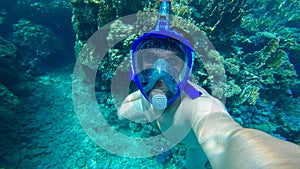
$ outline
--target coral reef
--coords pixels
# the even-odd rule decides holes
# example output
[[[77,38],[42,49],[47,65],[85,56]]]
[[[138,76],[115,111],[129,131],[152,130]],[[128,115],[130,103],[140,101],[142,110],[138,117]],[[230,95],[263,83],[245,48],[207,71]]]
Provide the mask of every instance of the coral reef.
[[[71,30],[66,23],[72,22],[76,34],[75,51],[77,56],[91,35],[108,23],[115,20],[109,27],[105,27],[107,34],[98,38],[103,40],[107,43],[103,46],[92,43],[85,46],[86,52],[80,60],[87,77],[91,70],[99,69],[96,79],[96,86],[87,86],[96,89],[96,98],[104,117],[111,126],[122,134],[137,138],[144,138],[159,134],[159,131],[148,124],[143,124],[126,121],[120,122],[116,115],[115,98],[110,94],[111,80],[117,69],[122,77],[129,77],[129,50],[134,40],[153,27],[156,21],[158,2],[157,0],[55,0],[2,0],[0,4],[0,102],[1,136],[0,155],[0,166],[4,168],[179,168],[185,168],[184,148],[177,146],[167,152],[156,157],[144,159],[120,157],[109,153],[95,145],[83,131],[74,112],[70,90],[71,86],[72,66],[66,69],[56,70],[38,78],[34,77],[43,73],[45,65],[52,61],[58,64],[66,57],[62,51],[70,50],[63,45],[63,41],[73,45]],[[245,127],[255,128],[271,134],[281,139],[290,141],[300,145],[300,89],[299,76],[300,61],[299,57],[300,47],[300,0],[237,0],[233,1],[215,0],[172,0],[171,12],[180,17],[172,17],[171,26],[191,41],[196,49],[200,52],[196,55],[192,80],[205,88],[215,96],[226,100],[226,107],[234,119]],[[137,12],[137,22],[134,24],[117,18]],[[96,57],[104,48],[107,52],[100,65]],[[162,140],[151,148],[155,151],[166,148]],[[16,86],[26,76],[31,79]],[[207,44],[206,34],[214,45]],[[83,88],[78,94],[91,92]],[[143,16],[143,12],[151,12],[147,16]],[[200,31],[203,36],[196,37]],[[120,77],[118,84],[122,82]],[[70,8],[73,13],[72,19]]]
[[[27,48],[36,53],[33,55],[40,57],[47,57],[50,55],[63,49],[63,44],[61,43],[61,39],[60,39],[49,29],[41,25],[36,24],[31,21],[23,19],[22,20],[18,20],[20,21],[14,25],[14,43],[18,44],[19,46]]]
[[[204,65],[206,70],[208,74],[207,80],[207,82],[212,85],[210,86],[211,92],[212,95],[222,100],[224,99],[226,91],[225,70],[223,64],[224,66],[224,59],[217,50],[210,50],[207,55],[207,60],[203,61],[206,63]]]
[[[13,41],[18,47],[18,65],[19,63],[18,69],[25,72],[25,75],[29,77],[36,76],[41,74],[45,71],[44,68],[45,62],[59,57],[63,51],[65,47],[64,42],[61,38],[57,36],[49,29],[41,25],[33,23],[32,21],[21,19],[17,23],[13,25],[14,29],[13,37],[14,37]]]
[[[227,106],[232,111],[230,111],[237,121],[247,127],[253,127],[274,135],[279,138],[289,140],[299,144],[299,138],[295,132],[300,130],[296,127],[299,126],[292,118],[299,120],[299,116],[293,114],[299,114],[299,94],[291,91],[295,86],[299,86],[299,63],[297,63],[299,59],[295,51],[299,51],[299,41],[295,40],[299,37],[299,26],[290,23],[289,20],[297,19],[295,17],[300,10],[299,2],[295,1],[285,2],[287,1],[278,1],[274,2],[266,1],[261,1],[257,3],[253,1],[249,1],[246,9],[245,15],[242,19],[241,24],[235,35],[231,36],[233,50],[227,51],[223,49],[221,53],[225,56],[225,66],[228,80],[234,80],[234,83],[240,87],[242,91],[239,97],[234,96],[227,99]],[[291,111],[298,113],[290,114]],[[288,106],[294,106],[293,108]]]
[[[290,101],[296,108],[300,103],[292,100],[299,98],[299,92],[296,92],[299,87],[299,70],[300,64],[298,54],[300,50],[299,40],[299,20],[300,6],[298,1],[266,0],[258,2],[249,0],[246,5],[246,0],[228,1],[216,1],[172,0],[172,13],[185,19],[185,22],[174,17],[170,25],[181,32],[191,35],[186,37],[194,42],[195,38],[202,39],[206,38],[193,36],[195,31],[203,31],[203,34],[208,36],[216,49],[206,44],[194,44],[196,49],[201,48],[202,53],[196,56],[195,65],[193,71],[193,80],[210,91],[215,97],[226,98],[226,105],[234,118],[245,127],[253,127],[265,131],[278,137],[288,139],[295,142],[299,140],[295,135],[296,128],[292,126],[297,124],[287,120],[295,115],[289,115],[284,108],[283,101]],[[93,32],[107,23],[117,18],[139,10],[150,11],[157,9],[157,2],[150,1],[137,3],[128,10],[123,6],[124,2],[108,1],[93,1],[73,0],[73,24],[77,34],[78,51]],[[104,79],[109,80],[115,69],[122,60],[127,57],[133,39],[141,35],[138,31],[135,36],[126,37],[135,27],[124,22],[116,21],[114,28],[110,27],[107,39],[111,41],[124,38],[125,39],[110,49],[101,68],[107,67]],[[222,73],[226,74],[226,85],[223,81],[225,77],[221,77]],[[293,136],[288,136],[287,132],[291,132]],[[280,114],[275,119],[273,114]],[[220,82],[212,85],[215,80]],[[285,128],[281,128],[283,121]],[[87,24],[81,27],[80,24]],[[122,5],[117,6],[118,2]],[[85,26],[90,24],[93,26]],[[282,133],[278,131],[286,131]]]
[[[16,55],[17,61],[14,65],[18,71],[19,77],[27,79],[44,73],[46,68],[51,68],[62,65],[71,60],[74,60],[74,52],[72,53],[74,47],[75,35],[70,19],[72,15],[70,8],[70,2],[67,0],[49,0],[45,1],[29,0],[18,1],[0,1],[0,18],[1,22],[0,27],[0,33],[3,38],[13,42],[17,49]]]
[[[141,10],[146,6],[152,6],[151,0],[147,2],[135,0],[131,1],[119,0],[110,0],[106,1],[102,0],[71,0],[72,10],[73,14],[72,19],[73,26],[76,33],[76,44],[84,44],[92,34],[96,32],[100,28],[111,21],[123,16],[130,14],[135,13],[139,10]],[[82,47],[81,45],[75,45],[75,51],[80,51]],[[76,57],[78,54],[76,52]]]
[[[229,39],[225,38],[233,34],[241,22],[245,6],[245,0],[231,1],[222,1],[218,0],[210,1],[177,0],[176,0],[172,2],[171,13],[190,20],[194,23],[198,25],[201,29],[205,31],[214,43],[219,43],[225,46]],[[99,28],[100,28],[109,22],[120,17],[130,14],[138,12],[138,10],[151,11],[156,11],[159,2],[154,0],[142,1],[135,0],[131,1],[123,1],[111,0],[107,1],[101,0],[71,0],[73,15],[72,20],[75,31],[77,35],[77,41],[83,41],[83,43]]]
[[[67,21],[69,24],[71,15],[69,0],[49,0],[45,1],[27,0],[23,0],[21,1],[16,1],[16,4],[14,5],[15,17],[20,18],[26,19],[45,26],[52,27],[54,32],[62,31],[58,29],[64,29],[64,31],[72,31],[68,27],[66,23]]]
[[[9,90],[6,86],[10,86],[17,83],[18,81],[18,73],[16,70],[16,62],[17,64],[16,53],[17,49],[15,45],[11,42],[6,40],[1,37],[0,38],[0,90],[0,118],[2,119],[11,118],[16,115],[15,114],[17,110],[20,110],[19,105],[20,107],[20,102],[17,96]]]
[[[201,29],[205,31],[210,39],[214,44],[217,50],[219,50],[222,48],[230,48],[229,43],[227,43],[231,41],[230,36],[234,34],[239,26],[244,15],[244,9],[246,6],[246,0],[224,1],[215,0],[211,1],[201,1],[193,1],[189,4],[191,5],[193,10],[191,17],[196,21],[194,22],[200,24]]]
[[[83,0],[79,1],[79,0],[75,1],[71,1],[72,5],[73,5],[72,12],[73,13],[72,20],[73,27],[75,31],[77,40],[80,40],[85,42],[97,29],[98,28],[97,24],[98,12],[99,8],[97,3],[91,3],[85,4]]]

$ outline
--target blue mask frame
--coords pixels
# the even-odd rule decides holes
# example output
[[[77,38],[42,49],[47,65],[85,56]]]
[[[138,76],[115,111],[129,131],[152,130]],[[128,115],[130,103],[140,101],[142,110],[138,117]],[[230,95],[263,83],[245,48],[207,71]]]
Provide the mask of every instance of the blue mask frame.
[[[159,39],[163,39],[172,38],[178,41],[185,46],[186,51],[184,51],[186,55],[187,66],[187,70],[183,76],[183,78],[178,83],[179,92],[172,98],[168,100],[167,105],[169,105],[175,101],[180,95],[183,90],[188,94],[190,98],[194,99],[199,97],[203,94],[196,89],[190,84],[188,82],[192,69],[194,62],[195,53],[190,42],[174,30],[169,27],[169,13],[171,4],[171,0],[160,0],[160,10],[159,15],[158,22],[155,29],[143,35],[134,41],[133,45],[130,51],[131,63],[130,77],[134,81],[141,92],[148,102],[151,103],[150,99],[144,91],[141,83],[138,77],[136,67],[134,59],[134,53],[140,49],[137,49],[138,45],[148,39],[154,38]]]

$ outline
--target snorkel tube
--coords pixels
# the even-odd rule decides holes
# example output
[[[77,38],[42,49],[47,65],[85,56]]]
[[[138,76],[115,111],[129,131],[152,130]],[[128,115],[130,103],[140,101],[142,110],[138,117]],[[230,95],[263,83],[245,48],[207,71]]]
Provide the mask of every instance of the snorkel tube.
[[[190,98],[194,99],[199,97],[203,94],[196,89],[190,84],[188,82],[193,66],[195,53],[190,42],[177,32],[169,27],[169,16],[171,4],[171,0],[160,0],[160,7],[157,24],[153,30],[143,35],[134,41],[133,45],[130,52],[131,62],[131,66],[130,75],[132,80],[134,81],[144,97],[146,98],[146,100],[154,106],[160,109],[165,109],[169,105],[175,101],[180,95],[183,90]],[[183,72],[182,78],[178,81],[177,85],[178,87],[178,91],[173,97],[168,99],[164,96],[158,97],[154,97],[155,99],[158,98],[158,100],[151,100],[144,90],[141,82],[138,76],[139,71],[135,68],[137,67],[135,60],[135,56],[135,52],[140,51],[139,46],[149,39],[154,39],[152,38],[165,40],[168,39],[172,39],[182,46],[184,46],[183,52],[185,56],[186,67],[186,71]],[[161,103],[157,103],[156,101],[161,101]]]
[[[159,13],[158,22],[156,26],[156,30],[167,30],[171,29],[169,27],[169,13],[171,5],[171,0],[160,0],[160,8]]]

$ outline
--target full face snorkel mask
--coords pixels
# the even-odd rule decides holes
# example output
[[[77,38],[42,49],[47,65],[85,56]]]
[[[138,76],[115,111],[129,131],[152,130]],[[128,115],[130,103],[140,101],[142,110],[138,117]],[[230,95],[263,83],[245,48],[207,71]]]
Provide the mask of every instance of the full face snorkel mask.
[[[139,89],[146,100],[153,105],[154,108],[159,109],[164,109],[175,101],[180,95],[183,90],[193,99],[199,97],[202,93],[189,84],[188,80],[190,76],[193,65],[195,53],[190,42],[174,30],[169,27],[169,11],[171,3],[170,0],[160,0],[160,9],[158,22],[154,30],[150,31],[134,41],[133,45],[130,52],[131,60],[131,77]]]

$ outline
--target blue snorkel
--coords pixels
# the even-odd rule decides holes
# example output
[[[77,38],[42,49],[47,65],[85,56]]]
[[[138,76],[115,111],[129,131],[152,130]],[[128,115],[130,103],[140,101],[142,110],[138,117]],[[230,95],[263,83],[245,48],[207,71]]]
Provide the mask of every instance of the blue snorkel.
[[[171,4],[171,0],[160,0],[160,9],[157,24],[155,27],[155,29],[143,35],[134,41],[133,45],[130,52],[131,60],[131,71],[130,69],[131,78],[136,84],[142,94],[146,99],[149,103],[154,104],[150,98],[147,94],[149,86],[145,87],[141,84],[143,83],[139,75],[139,73],[136,67],[138,66],[135,60],[137,56],[135,56],[135,52],[139,51],[140,46],[144,43],[149,39],[153,39],[164,40],[171,39],[180,45],[184,54],[184,59],[186,63],[185,67],[187,71],[183,72],[182,78],[178,81],[177,86],[177,90],[173,89],[178,92],[176,92],[172,98],[165,99],[163,98],[158,98],[164,101],[165,106],[157,106],[162,107],[161,109],[165,108],[174,102],[180,95],[183,90],[190,98],[194,99],[199,97],[203,94],[196,89],[190,84],[188,82],[192,69],[194,62],[195,53],[190,42],[174,30],[170,28],[169,23],[169,15]],[[162,74],[163,75],[152,75],[156,80],[162,76],[166,77]],[[164,80],[168,87],[170,80]],[[151,87],[155,84],[151,84]]]
[[[169,25],[169,14],[171,3],[171,1],[169,0],[161,0],[160,3],[160,8],[159,12],[160,11],[157,25],[156,26],[156,30],[170,30]]]

